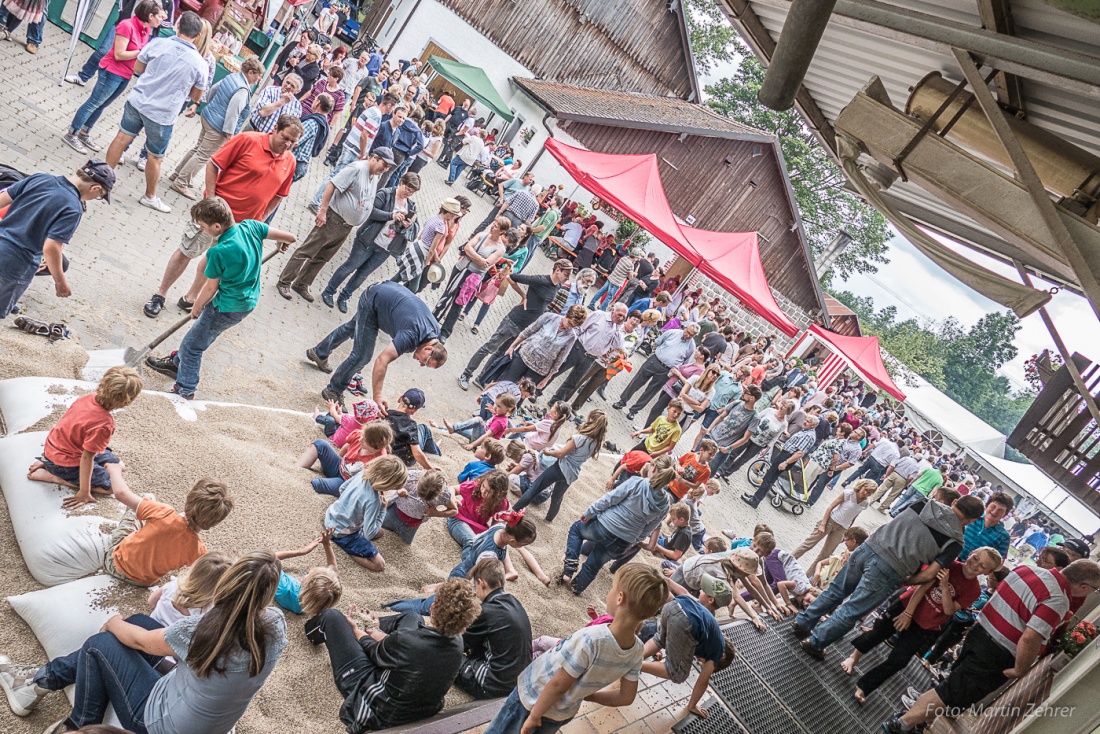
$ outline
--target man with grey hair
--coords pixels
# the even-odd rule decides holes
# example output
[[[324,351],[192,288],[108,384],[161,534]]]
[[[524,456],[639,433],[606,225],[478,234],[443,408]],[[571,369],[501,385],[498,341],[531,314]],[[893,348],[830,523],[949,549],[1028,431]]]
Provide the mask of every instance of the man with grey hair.
[[[694,338],[698,331],[698,325],[693,322],[687,322],[679,329],[668,329],[656,340],[653,353],[636,372],[613,407],[620,410],[626,407],[626,402],[632,394],[638,396],[626,415],[630,420],[655,397],[668,377],[669,371],[687,363],[692,359],[696,349]]]
[[[819,421],[818,417],[814,415],[807,415],[804,419],[802,429],[793,435],[784,443],[780,452],[770,464],[755,495],[743,494],[742,499],[748,504],[755,509],[768,494],[781,472],[785,471],[810,453],[816,443],[816,427]]]
[[[514,228],[522,223],[532,223],[540,211],[536,197],[543,189],[534,182],[534,175],[530,172],[526,172],[521,179],[512,178],[501,184],[501,202],[499,208],[491,210],[488,217],[484,220],[475,231],[482,231],[488,228],[496,217],[501,216],[508,218]]]
[[[590,313],[576,333],[577,338],[558,372],[565,377],[551,399],[551,404],[560,401],[568,401],[580,385],[582,378],[596,361],[615,349],[624,349],[624,339],[622,326],[626,320],[628,309],[624,303],[615,303],[609,312],[597,311]]]
[[[259,132],[270,132],[274,130],[280,116],[286,114],[302,117],[302,106],[297,97],[303,86],[303,79],[297,73],[291,73],[286,75],[280,87],[273,85],[260,92],[255,101],[253,110],[249,122],[253,130]]]

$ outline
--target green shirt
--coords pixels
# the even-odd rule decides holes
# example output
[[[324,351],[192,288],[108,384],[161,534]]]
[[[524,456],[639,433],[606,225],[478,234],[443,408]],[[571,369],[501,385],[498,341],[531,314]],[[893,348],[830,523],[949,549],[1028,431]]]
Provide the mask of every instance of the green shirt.
[[[229,229],[219,237],[217,242],[207,253],[206,277],[220,279],[218,290],[211,303],[222,313],[234,313],[254,310],[260,295],[261,282],[260,278],[263,240],[268,236],[269,226],[256,220],[245,220]]]
[[[533,223],[533,228],[542,227],[546,227],[542,231],[535,233],[535,237],[541,242],[545,242],[546,238],[553,232],[554,227],[560,219],[560,211],[551,207]]]
[[[944,481],[942,473],[934,468],[927,468],[914,482],[912,487],[917,490],[923,495],[927,497],[934,490],[943,485]]]

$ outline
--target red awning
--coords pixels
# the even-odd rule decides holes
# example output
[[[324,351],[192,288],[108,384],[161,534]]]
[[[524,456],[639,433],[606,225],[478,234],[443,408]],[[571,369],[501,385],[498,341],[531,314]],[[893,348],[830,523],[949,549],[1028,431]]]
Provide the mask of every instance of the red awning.
[[[828,346],[837,354],[844,358],[850,367],[872,383],[899,401],[904,401],[907,397],[898,387],[888,373],[882,360],[879,339],[875,337],[857,337],[842,335],[826,330],[815,324],[811,324],[809,328],[810,333]]]
[[[778,306],[767,283],[760,258],[756,233],[731,233],[702,230],[680,225],[670,207],[663,189],[655,154],[619,155],[586,151],[550,138],[544,146],[578,183],[626,215],[778,329],[789,336],[797,334],[799,329]]]

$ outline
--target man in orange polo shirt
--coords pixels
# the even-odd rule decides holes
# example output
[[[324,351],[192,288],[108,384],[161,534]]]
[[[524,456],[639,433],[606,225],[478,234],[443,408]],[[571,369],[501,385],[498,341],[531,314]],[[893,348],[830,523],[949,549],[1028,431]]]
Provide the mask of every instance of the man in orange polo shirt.
[[[266,221],[289,193],[296,164],[292,151],[303,132],[301,120],[294,115],[282,115],[272,133],[249,132],[240,134],[227,141],[207,163],[205,197],[219,196],[229,204],[236,223],[248,220]],[[195,222],[189,220],[185,227],[180,247],[171,255],[158,290],[142,308],[147,317],[156,318],[164,307],[167,291],[186,269],[190,261],[198,259],[195,279],[187,294],[179,299],[178,306],[185,311],[189,311],[205,282],[205,253],[214,243],[213,239],[204,233]]]

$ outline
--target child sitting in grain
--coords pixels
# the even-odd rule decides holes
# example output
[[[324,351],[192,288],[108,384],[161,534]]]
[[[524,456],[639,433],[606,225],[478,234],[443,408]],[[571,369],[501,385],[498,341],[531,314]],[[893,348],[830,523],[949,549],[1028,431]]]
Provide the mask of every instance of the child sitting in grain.
[[[689,524],[691,535],[691,543],[697,552],[701,553],[706,535],[706,529],[702,521],[702,504],[706,497],[720,494],[720,483],[715,479],[709,479],[705,484],[691,489],[682,501],[691,510],[691,519]]]
[[[474,541],[475,536],[486,531],[491,523],[493,516],[509,507],[507,496],[509,483],[506,474],[497,468],[477,478],[460,483],[453,499],[458,505],[457,515],[446,520],[449,534],[462,549]]]
[[[346,442],[349,435],[353,432],[360,429],[367,423],[380,417],[380,412],[376,403],[372,400],[362,400],[352,404],[352,411],[348,413],[343,413],[338,403],[331,400],[326,402],[327,411],[321,411],[320,406],[314,407],[314,419],[323,429],[324,434],[336,448],[341,448]]]
[[[508,452],[503,443],[495,439],[489,439],[475,449],[474,459],[466,464],[458,476],[459,482],[475,479],[488,472],[500,466]]]
[[[811,582],[813,586],[823,590],[835,579],[848,560],[851,553],[869,537],[868,531],[861,526],[853,525],[845,530],[840,550],[829,557],[822,560],[816,564]]]
[[[140,586],[152,586],[168,573],[190,565],[206,552],[206,547],[199,533],[213,528],[225,519],[234,507],[234,499],[225,483],[209,478],[200,479],[186,495],[183,515],[176,512],[171,506],[137,494],[128,487],[123,475],[122,463],[107,464],[107,470],[111,475],[114,497],[128,509],[110,536],[104,559],[104,571],[117,578]]]
[[[281,561],[307,555],[320,545],[324,550],[326,561],[325,565],[310,568],[300,581],[283,569],[275,595],[275,602],[282,608],[297,614],[312,618],[329,608],[335,607],[339,601],[342,593],[342,585],[337,573],[336,560],[331,543],[332,529],[326,529],[321,535],[301,548],[291,551],[276,552],[276,557]]]
[[[154,588],[148,599],[148,603],[151,609],[150,616],[166,628],[184,617],[202,615],[212,605],[216,586],[224,573],[233,564],[233,559],[225,552],[211,551],[202,555],[190,566],[162,586]]]
[[[426,398],[424,392],[416,387],[406,391],[399,399],[396,406],[389,409],[385,417],[394,433],[390,451],[404,462],[407,468],[418,465],[424,469],[430,470],[436,468],[428,461],[420,444],[420,427],[411,416],[426,405]]]
[[[480,417],[475,417],[452,425],[449,421],[443,420],[444,427],[448,434],[456,434],[466,438],[469,443],[464,447],[468,450],[474,450],[486,440],[491,439],[502,439],[509,428],[509,417],[514,413],[517,403],[516,399],[509,393],[502,393],[496,397],[491,409],[491,417],[485,421]],[[428,424],[437,427],[431,420]]]
[[[684,554],[691,546],[691,536],[689,526],[692,511],[683,503],[676,503],[670,507],[666,522],[669,530],[668,534],[661,534],[659,528],[655,529],[648,541],[633,545],[617,558],[609,570],[613,573],[630,561],[643,549],[662,560],[662,567],[676,568]]]
[[[383,496],[385,492],[402,488],[407,480],[407,470],[401,460],[394,456],[381,456],[371,462],[360,472],[347,481],[338,491],[338,498],[326,511],[324,522],[325,528],[332,530],[332,542],[342,548],[356,564],[373,572],[383,572],[386,562],[372,542],[380,531],[385,511]]]
[[[142,381],[136,370],[126,367],[113,367],[106,372],[98,385],[95,393],[77,398],[47,435],[43,456],[29,467],[28,479],[61,484],[76,488],[76,494],[65,499],[61,505],[69,510],[93,501],[93,493],[112,494],[111,477],[104,466],[119,462],[119,458],[108,448],[115,429],[115,422],[111,412],[125,407],[132,403],[142,390]]]
[[[322,439],[315,440],[299,459],[297,465],[303,468],[311,468],[319,461],[323,477],[312,479],[311,485],[316,493],[339,496],[340,488],[346,481],[372,461],[389,453],[394,435],[389,423],[383,420],[374,420],[350,434],[344,446],[336,450],[329,442]]]
[[[491,408],[498,396],[505,393],[510,394],[515,398],[517,407],[525,400],[531,398],[535,393],[535,384],[530,378],[524,377],[517,382],[507,381],[499,381],[490,383],[478,397],[479,417],[487,422],[492,416]]]
[[[442,472],[435,470],[424,471],[410,470],[404,488],[397,490],[394,499],[388,503],[382,523],[383,528],[392,532],[408,545],[412,543],[418,529],[425,519],[432,517],[453,518],[458,512],[458,507],[453,498]]]

